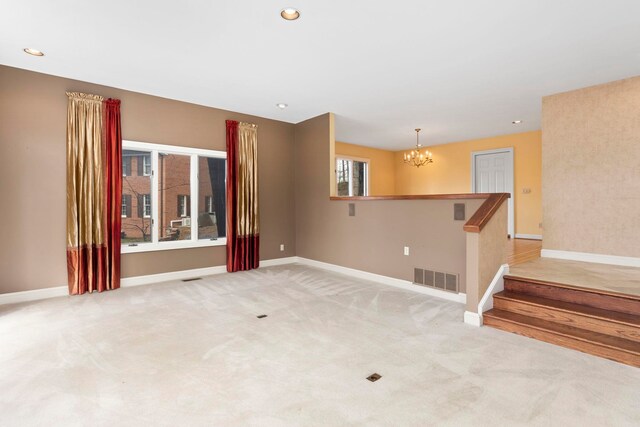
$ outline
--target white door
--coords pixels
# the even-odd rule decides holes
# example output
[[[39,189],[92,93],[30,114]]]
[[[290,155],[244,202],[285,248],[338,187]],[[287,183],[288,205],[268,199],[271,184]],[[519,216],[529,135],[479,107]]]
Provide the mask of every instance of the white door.
[[[476,152],[472,153],[472,190],[476,193],[510,193],[511,196],[508,201],[508,228],[507,232],[511,237],[515,237],[514,230],[514,211],[513,166],[513,148],[494,150]]]

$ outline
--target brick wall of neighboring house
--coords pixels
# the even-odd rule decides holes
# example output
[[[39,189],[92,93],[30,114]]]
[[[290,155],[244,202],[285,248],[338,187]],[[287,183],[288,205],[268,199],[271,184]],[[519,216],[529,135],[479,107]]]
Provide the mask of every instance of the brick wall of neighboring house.
[[[158,172],[159,192],[159,240],[190,239],[191,230],[188,221],[192,216],[191,212],[190,169],[190,157],[183,155],[163,154],[159,156]],[[150,176],[144,176],[143,159],[144,155],[140,154],[126,155],[126,149],[123,158],[123,171],[129,175],[123,176],[123,199],[131,204],[126,209],[126,217],[122,217],[122,231],[125,238],[142,240],[144,233],[146,241],[150,241],[151,219],[144,216],[143,195],[151,195]],[[217,237],[216,222],[212,204],[209,200],[212,196],[212,187],[206,158],[200,158],[198,163],[199,175],[199,194],[198,207],[200,223],[199,238]],[[181,209],[182,203],[186,203],[186,209]]]
[[[190,226],[182,226],[182,221],[186,222],[191,217],[190,202],[190,156],[167,154],[160,153],[159,158],[158,172],[159,192],[159,236],[160,240],[184,240],[190,238]],[[187,199],[184,212],[179,212],[179,205],[178,196]]]

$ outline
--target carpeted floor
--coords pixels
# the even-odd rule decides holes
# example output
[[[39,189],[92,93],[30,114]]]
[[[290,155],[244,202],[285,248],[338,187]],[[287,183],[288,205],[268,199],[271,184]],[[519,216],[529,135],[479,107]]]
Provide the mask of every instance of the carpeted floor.
[[[462,323],[463,305],[303,266],[288,265],[249,272],[211,276],[195,282],[171,282],[73,298],[66,297],[0,307],[0,425],[5,426],[152,426],[306,426],[383,425],[387,426],[468,425],[613,426],[640,425],[640,370],[624,365],[489,328],[475,328]],[[375,371],[383,377],[374,384],[364,379]]]

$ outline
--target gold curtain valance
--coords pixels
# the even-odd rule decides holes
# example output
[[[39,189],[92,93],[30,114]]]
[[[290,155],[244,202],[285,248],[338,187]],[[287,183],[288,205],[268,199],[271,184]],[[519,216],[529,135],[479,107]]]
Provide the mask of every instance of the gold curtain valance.
[[[238,126],[241,128],[246,129],[253,129],[257,130],[258,126],[258,125],[252,123],[244,122],[239,122]]]
[[[89,94],[78,92],[71,92],[67,91],[66,93],[70,100],[80,100],[91,101],[102,102],[105,98],[99,95]]]

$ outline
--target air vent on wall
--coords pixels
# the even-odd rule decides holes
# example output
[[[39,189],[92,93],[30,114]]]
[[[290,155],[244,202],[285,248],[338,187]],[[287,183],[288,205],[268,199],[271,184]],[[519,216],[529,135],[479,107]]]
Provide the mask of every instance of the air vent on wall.
[[[459,275],[453,273],[441,272],[433,270],[418,268],[414,268],[414,284],[421,286],[429,287],[456,293],[459,293]]]

